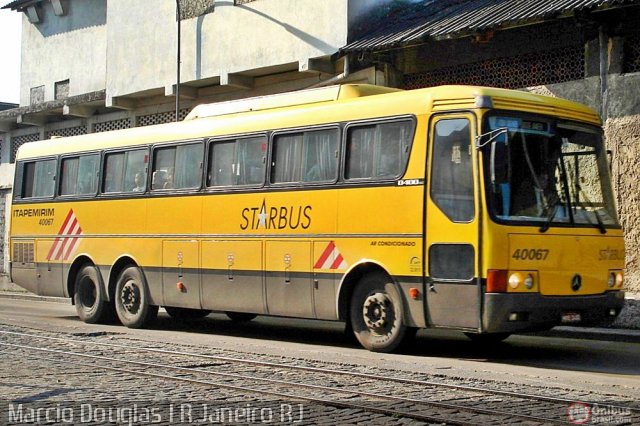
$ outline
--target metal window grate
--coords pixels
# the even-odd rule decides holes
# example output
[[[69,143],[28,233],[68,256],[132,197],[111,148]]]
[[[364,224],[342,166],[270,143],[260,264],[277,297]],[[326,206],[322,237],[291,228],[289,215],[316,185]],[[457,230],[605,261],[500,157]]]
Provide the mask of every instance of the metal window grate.
[[[640,34],[636,34],[625,38],[624,44],[624,51],[623,72],[626,73],[640,72]]]
[[[165,112],[147,115],[141,116],[138,117],[138,126],[146,126],[166,123],[175,121],[175,111],[168,111]],[[179,113],[179,120],[183,120],[189,113],[191,109],[181,109]]]
[[[404,88],[412,89],[447,84],[463,84],[509,88],[519,88],[577,80],[584,78],[585,59],[584,54],[584,47],[580,45],[567,47],[541,52],[505,58],[492,59],[480,62],[458,65],[421,73],[405,75]]]
[[[40,140],[40,133],[34,133],[20,136],[13,137],[11,140],[12,144],[11,161],[9,162],[14,163],[15,161],[17,152],[20,146],[28,142],[34,142]]]
[[[94,132],[97,133],[115,130],[126,129],[131,127],[131,120],[128,118],[121,119],[104,122],[96,123],[94,126]]]
[[[45,139],[50,139],[55,136],[66,137],[74,136],[83,135],[87,133],[87,126],[75,126],[77,127],[72,127],[47,131],[45,135]]]

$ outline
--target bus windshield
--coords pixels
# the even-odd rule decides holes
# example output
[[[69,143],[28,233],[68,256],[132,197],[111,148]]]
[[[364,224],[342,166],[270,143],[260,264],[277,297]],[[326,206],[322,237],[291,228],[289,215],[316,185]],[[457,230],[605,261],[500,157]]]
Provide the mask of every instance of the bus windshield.
[[[619,227],[618,223],[605,151],[600,129],[594,126],[562,121],[540,116],[520,114],[492,114],[487,117],[480,144],[484,145],[485,173],[487,177],[487,199],[493,218],[500,222],[540,225],[540,231],[544,232],[551,226],[594,226],[604,233],[608,227]]]

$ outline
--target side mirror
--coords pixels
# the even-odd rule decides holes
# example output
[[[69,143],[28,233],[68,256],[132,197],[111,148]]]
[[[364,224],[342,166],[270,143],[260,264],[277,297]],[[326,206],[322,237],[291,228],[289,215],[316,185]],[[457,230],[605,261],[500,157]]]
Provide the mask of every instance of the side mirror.
[[[508,159],[508,144],[505,137],[505,141],[494,140],[491,146],[490,155],[490,177],[492,186],[503,183],[508,181],[509,164]]]
[[[490,177],[492,186],[495,193],[495,185],[498,183],[506,182],[508,177],[508,137],[507,137],[509,129],[505,127],[496,129],[484,134],[478,135],[476,138],[476,149],[479,149],[489,144],[490,144]],[[486,138],[486,142],[482,140]]]

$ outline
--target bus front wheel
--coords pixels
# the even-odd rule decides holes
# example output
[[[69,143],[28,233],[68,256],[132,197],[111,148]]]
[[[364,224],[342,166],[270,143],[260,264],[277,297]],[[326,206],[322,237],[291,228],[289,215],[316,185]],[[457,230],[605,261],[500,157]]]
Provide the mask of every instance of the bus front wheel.
[[[365,276],[357,285],[352,296],[350,308],[350,321],[355,336],[362,346],[369,350],[376,352],[392,352],[403,342],[406,332],[406,327],[403,323],[403,315],[402,302],[399,292],[388,276],[382,273],[373,273]]]
[[[107,300],[98,269],[92,265],[85,265],[76,276],[73,299],[77,313],[80,319],[86,323],[93,324],[109,319],[112,307]]]
[[[156,318],[158,311],[158,306],[149,305],[150,298],[147,284],[143,274],[139,268],[131,266],[123,270],[120,274],[117,281],[115,295],[115,304],[117,315],[124,326],[131,328],[143,328],[148,325]]]

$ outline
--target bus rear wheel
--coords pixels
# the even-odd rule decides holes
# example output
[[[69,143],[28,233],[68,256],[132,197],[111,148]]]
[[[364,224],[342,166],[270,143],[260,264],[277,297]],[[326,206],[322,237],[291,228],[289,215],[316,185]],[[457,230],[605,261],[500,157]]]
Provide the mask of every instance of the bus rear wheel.
[[[403,323],[403,315],[402,302],[399,292],[388,276],[383,273],[375,273],[364,276],[356,287],[352,296],[350,308],[350,321],[355,336],[362,346],[371,351],[378,352],[391,352],[398,348],[403,341],[406,333],[406,327]]]
[[[130,328],[143,328],[147,326],[156,318],[158,310],[158,306],[149,305],[150,298],[147,284],[142,272],[138,267],[130,266],[123,270],[120,274],[117,281],[115,293],[115,304],[117,315],[122,324]]]
[[[209,310],[184,308],[165,306],[164,308],[169,315],[174,319],[179,320],[193,320],[203,318],[210,314],[212,312]]]
[[[73,298],[77,314],[80,319],[86,323],[93,324],[111,319],[113,307],[107,300],[104,288],[97,268],[92,265],[86,265],[79,271],[75,281]]]

